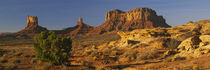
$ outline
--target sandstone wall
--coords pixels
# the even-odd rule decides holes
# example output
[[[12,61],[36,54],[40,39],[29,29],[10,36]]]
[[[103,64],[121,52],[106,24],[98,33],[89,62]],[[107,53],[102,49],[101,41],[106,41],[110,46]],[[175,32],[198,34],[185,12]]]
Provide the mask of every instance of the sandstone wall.
[[[166,24],[165,20],[162,16],[158,16],[155,11],[149,8],[136,8],[127,12],[122,11],[117,9],[115,10],[106,12],[105,20],[104,24],[101,25],[93,29],[92,33],[100,33],[114,31],[130,31],[136,29],[154,28],[157,27],[171,27],[167,24]]]

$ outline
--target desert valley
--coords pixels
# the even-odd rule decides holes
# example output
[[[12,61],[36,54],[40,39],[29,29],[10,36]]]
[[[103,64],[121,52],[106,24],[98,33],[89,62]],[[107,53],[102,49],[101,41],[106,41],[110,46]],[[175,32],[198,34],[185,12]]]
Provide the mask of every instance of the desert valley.
[[[189,20],[189,22],[183,25],[179,25],[173,27],[166,23],[164,16],[161,16],[156,13],[156,11],[150,8],[135,8],[129,11],[124,11],[117,9],[105,12],[105,19],[104,23],[98,26],[93,26],[89,25],[84,22],[82,17],[79,18],[76,26],[71,27],[67,27],[61,30],[50,30],[44,27],[40,26],[38,20],[39,16],[27,16],[27,23],[26,21],[27,26],[23,29],[17,32],[11,33],[4,33],[0,34],[0,69],[3,70],[210,70],[210,20],[202,20],[194,22]],[[54,40],[60,39],[58,42],[65,42],[63,43],[58,45],[61,51],[65,50],[69,51],[65,56],[61,56],[63,57],[68,56],[65,63],[60,56],[55,58],[63,63],[55,64],[49,58],[52,56],[47,57],[43,54],[37,54],[37,47],[44,47],[43,45],[45,41],[40,38],[45,37],[44,31],[50,33],[46,33],[50,36],[46,38],[46,42],[51,39],[51,34],[55,34],[57,38]],[[42,51],[49,51],[45,53],[51,53],[53,52],[56,56],[61,52],[57,53],[57,49],[52,49],[52,45],[50,40],[46,45],[46,47],[50,47],[50,49],[42,49]],[[70,37],[72,40],[65,43],[66,37]],[[65,47],[63,50],[64,44],[70,45],[71,48]],[[43,57],[50,60],[42,60]],[[54,43],[53,39],[52,43]]]

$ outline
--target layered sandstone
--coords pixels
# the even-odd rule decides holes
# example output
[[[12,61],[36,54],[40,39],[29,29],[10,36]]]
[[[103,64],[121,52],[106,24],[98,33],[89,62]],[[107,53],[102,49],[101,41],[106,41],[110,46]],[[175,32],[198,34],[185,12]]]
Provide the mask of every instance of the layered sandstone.
[[[136,8],[127,12],[122,11],[117,9],[115,10],[106,12],[105,23],[99,26],[94,28],[95,29],[90,32],[95,33],[101,33],[113,31],[128,31],[136,29],[154,28],[157,27],[171,27],[167,24],[166,24],[165,20],[162,16],[158,16],[155,11],[149,8]]]

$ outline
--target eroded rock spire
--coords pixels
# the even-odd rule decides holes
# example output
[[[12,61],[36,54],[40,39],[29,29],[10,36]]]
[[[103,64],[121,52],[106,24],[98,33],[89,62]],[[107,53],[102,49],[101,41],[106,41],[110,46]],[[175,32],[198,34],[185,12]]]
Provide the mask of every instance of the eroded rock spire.
[[[78,23],[76,24],[80,25],[83,25],[83,20],[80,16]]]
[[[38,26],[38,17],[36,16],[28,16],[27,19],[27,27],[34,26]]]

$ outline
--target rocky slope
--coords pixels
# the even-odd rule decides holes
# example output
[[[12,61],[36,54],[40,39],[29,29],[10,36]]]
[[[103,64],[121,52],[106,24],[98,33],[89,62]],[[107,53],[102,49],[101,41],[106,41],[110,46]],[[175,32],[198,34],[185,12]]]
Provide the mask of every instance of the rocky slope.
[[[101,33],[113,31],[130,31],[136,29],[154,28],[157,27],[171,27],[167,24],[166,24],[165,20],[162,16],[158,16],[155,11],[149,8],[136,8],[127,12],[122,11],[117,9],[115,10],[106,12],[106,16],[104,24],[103,24],[99,26],[94,28],[95,29],[90,32],[91,33]]]
[[[84,24],[82,18],[80,18],[77,24],[78,25],[74,27],[75,29],[69,33],[71,34],[69,35],[74,35],[83,34],[83,35],[88,33],[89,31],[93,29],[93,26],[87,25],[89,24]]]
[[[17,32],[12,35],[16,36],[17,39],[29,38],[27,39],[32,38],[33,40],[34,37],[34,35],[35,37],[37,33],[38,34],[43,31],[47,31],[47,28],[41,27],[43,26],[38,25],[38,17],[36,16],[28,16],[27,19],[27,25],[24,29]]]
[[[209,26],[210,24],[210,20],[203,20],[201,21],[188,23],[185,25],[176,26],[171,28],[162,28],[144,29],[140,29],[134,30],[130,32],[118,32],[118,33],[121,37],[121,39],[116,41],[112,41],[101,45],[99,46],[95,46],[91,47],[94,49],[88,49],[88,51],[91,51],[96,53],[100,53],[104,55],[106,55],[110,57],[114,57],[118,58],[118,62],[122,63],[127,62],[151,59],[172,59],[172,61],[180,59],[185,59],[189,57],[198,57],[205,54],[210,53],[210,36],[209,32],[210,28]],[[90,57],[97,56],[98,55],[94,55]],[[169,57],[170,55],[170,58],[166,58]]]

